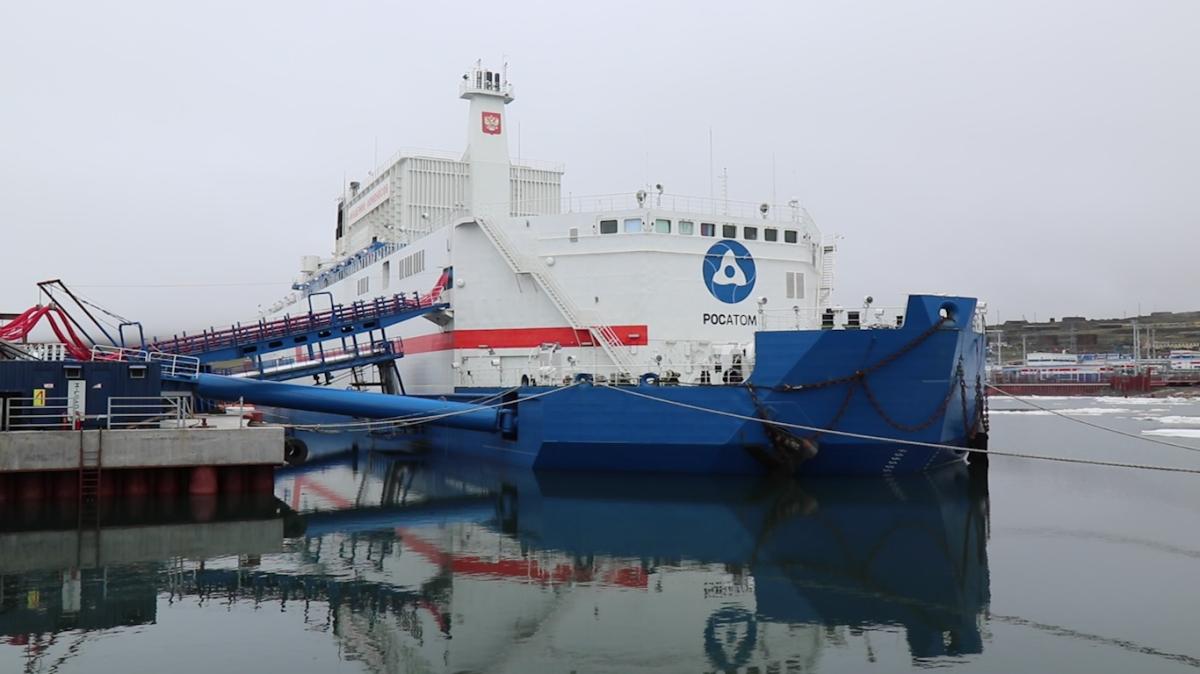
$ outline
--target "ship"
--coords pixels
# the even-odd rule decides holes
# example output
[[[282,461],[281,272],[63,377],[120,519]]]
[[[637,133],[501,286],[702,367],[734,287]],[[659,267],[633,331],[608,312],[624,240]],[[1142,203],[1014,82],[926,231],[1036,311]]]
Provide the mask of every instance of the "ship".
[[[462,406],[449,413],[392,419],[399,443],[407,451],[464,453],[546,469],[701,473],[886,474],[918,472],[957,461],[986,441],[983,306],[973,297],[914,293],[902,307],[833,304],[835,246],[796,199],[784,205],[674,196],[658,184],[595,197],[562,196],[563,165],[510,158],[507,107],[516,97],[506,69],[492,70],[478,62],[461,77],[458,94],[468,103],[466,151],[458,154],[403,150],[361,180],[350,181],[337,204],[333,255],[304,257],[291,293],[261,312],[260,326],[290,326],[299,318],[384,306],[421,307],[420,316],[390,326],[383,352],[387,366],[326,372],[302,393],[289,384],[236,385],[210,376],[199,392],[206,397],[287,407],[273,412],[294,423],[330,423],[358,416],[382,417],[379,395]],[[308,344],[288,346],[248,370],[310,376],[316,351]],[[153,346],[177,353],[187,344],[174,339]],[[256,371],[226,372],[251,379]]]

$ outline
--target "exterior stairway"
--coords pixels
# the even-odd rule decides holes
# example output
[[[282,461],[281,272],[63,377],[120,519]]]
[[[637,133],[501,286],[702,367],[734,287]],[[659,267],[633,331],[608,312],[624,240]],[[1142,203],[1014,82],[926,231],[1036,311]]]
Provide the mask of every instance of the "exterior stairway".
[[[598,344],[620,373],[631,375],[634,371],[635,365],[616,332],[608,324],[585,324],[580,311],[554,278],[552,274],[538,256],[529,256],[519,253],[503,231],[485,218],[476,218],[475,221],[514,273],[530,275],[574,330],[588,330],[594,343]]]

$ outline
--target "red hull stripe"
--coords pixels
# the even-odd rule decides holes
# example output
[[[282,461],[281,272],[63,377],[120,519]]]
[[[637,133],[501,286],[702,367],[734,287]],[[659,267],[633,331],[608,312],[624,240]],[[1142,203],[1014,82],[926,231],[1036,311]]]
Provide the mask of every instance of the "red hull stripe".
[[[464,330],[411,337],[403,340],[404,353],[410,354],[457,349],[490,348],[533,348],[545,343],[558,343],[564,346],[593,346],[593,340],[587,330],[577,330],[567,327],[544,327],[534,328],[481,329]],[[621,344],[627,346],[644,346],[648,344],[648,331],[646,325],[610,326]]]

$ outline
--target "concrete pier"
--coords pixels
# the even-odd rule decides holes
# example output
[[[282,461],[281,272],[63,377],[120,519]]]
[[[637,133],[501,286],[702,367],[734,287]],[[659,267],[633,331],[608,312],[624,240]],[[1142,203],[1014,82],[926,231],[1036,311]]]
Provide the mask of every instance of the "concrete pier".
[[[253,465],[282,465],[284,461],[284,428],[267,426],[232,429],[162,429],[58,431],[54,430],[0,432],[0,474],[20,472],[76,470],[80,467],[80,452],[100,452],[102,469]]]

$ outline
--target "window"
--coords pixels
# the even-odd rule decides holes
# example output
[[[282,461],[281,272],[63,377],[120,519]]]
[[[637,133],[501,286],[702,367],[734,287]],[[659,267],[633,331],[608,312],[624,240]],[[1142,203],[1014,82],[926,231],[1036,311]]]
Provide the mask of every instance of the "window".
[[[803,272],[788,272],[786,275],[786,296],[790,299],[803,299],[805,294],[805,278]]]
[[[671,233],[671,221],[668,219],[656,219],[654,230],[656,233],[667,234]]]
[[[715,237],[716,233],[716,225],[713,223],[701,223],[701,236],[710,237]]]
[[[624,231],[627,233],[640,233],[642,230],[642,220],[639,218],[630,218],[624,220]]]
[[[763,236],[764,240],[770,242],[774,242],[778,241],[778,230],[773,228],[765,228],[763,232]]]
[[[83,378],[82,371],[82,366],[74,365],[68,365],[63,367],[63,372],[66,379],[75,380]]]
[[[382,263],[381,282],[381,289],[385,290],[389,287],[390,281],[390,261],[385,261]]]
[[[736,238],[737,234],[737,227],[734,225],[729,225],[727,224],[722,226],[722,238]]]
[[[784,230],[784,239],[786,243],[791,243],[793,244],[798,242],[798,235],[797,231],[793,230]]]
[[[142,365],[130,365],[128,372],[130,379],[145,379],[147,370],[146,366]]]
[[[614,234],[618,232],[618,220],[601,220],[599,226],[600,234]]]
[[[757,240],[758,236],[758,227],[752,227],[748,226],[743,228],[743,232],[745,240]]]
[[[678,233],[682,235],[694,235],[694,223],[691,221],[681,220],[678,224]]]
[[[576,227],[571,227],[568,231],[569,236],[569,240],[574,243],[579,241],[579,229]]]

